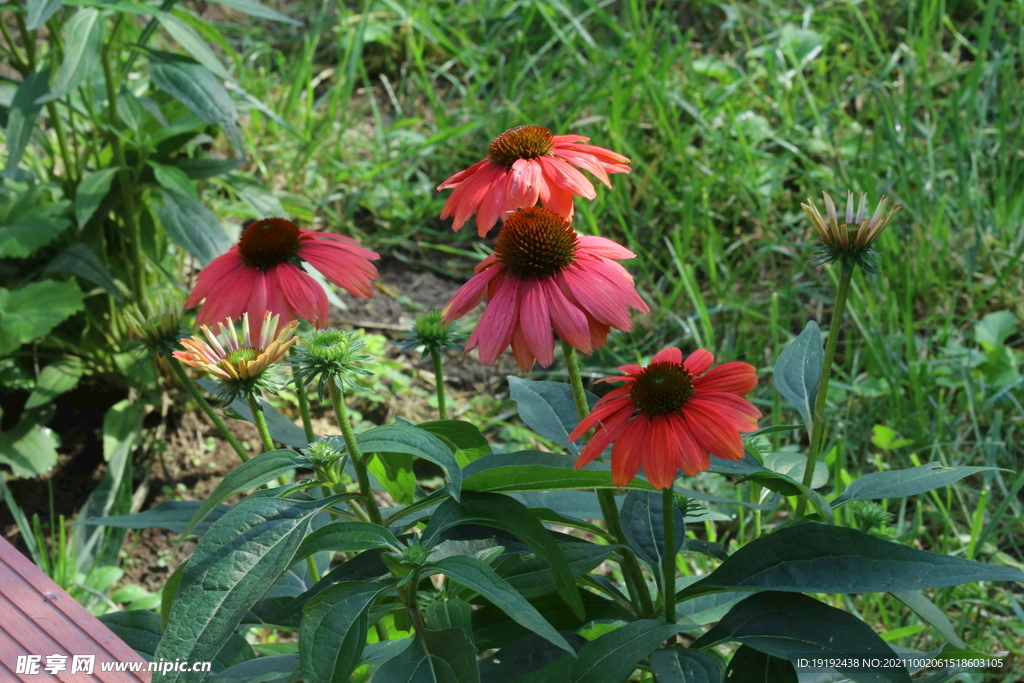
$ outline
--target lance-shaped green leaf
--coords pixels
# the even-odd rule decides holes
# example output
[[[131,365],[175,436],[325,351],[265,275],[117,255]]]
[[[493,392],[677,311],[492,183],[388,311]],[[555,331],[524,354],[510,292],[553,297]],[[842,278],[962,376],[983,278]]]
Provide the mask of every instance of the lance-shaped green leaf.
[[[476,648],[466,632],[459,628],[449,628],[441,630],[424,629],[421,634],[424,645],[430,654],[432,660],[440,660],[447,664],[454,675],[454,683],[480,683],[480,679]]]
[[[219,221],[213,213],[195,198],[173,192],[163,191],[160,196],[158,215],[168,234],[174,241],[205,265],[228,249],[228,239]]]
[[[816,397],[822,369],[824,354],[819,326],[813,321],[808,321],[803,331],[781,352],[774,368],[773,375],[775,386],[784,397],[791,402],[801,415],[810,433],[813,419],[813,407]]]
[[[374,683],[461,683],[456,677],[455,673],[450,664],[440,657],[434,657],[427,653],[421,639],[412,639],[407,648],[397,656],[383,663],[373,676]]]
[[[41,96],[35,101],[39,104],[43,104],[66,96],[81,84],[89,74],[99,63],[104,31],[102,14],[97,8],[81,8],[68,23],[64,44],[65,48],[64,57],[49,93]]]
[[[417,424],[416,428],[430,432],[449,446],[459,463],[463,467],[476,460],[492,452],[491,446],[478,427],[469,422],[457,420],[439,420]]]
[[[63,0],[28,0],[27,5],[27,13],[26,28],[29,30],[35,30],[43,26],[47,21],[63,4]]]
[[[177,533],[182,533],[187,528],[202,504],[200,501],[181,501],[168,500],[137,514],[83,518],[75,522],[71,525],[86,525],[109,526],[130,529],[161,528]],[[226,505],[220,505],[204,514],[204,521],[191,529],[191,533],[197,536],[203,536],[211,525],[232,508]]]
[[[754,481],[764,487],[784,495],[804,495],[814,508],[825,521],[831,524],[834,520],[833,510],[828,501],[822,495],[812,488],[804,486],[802,482],[780,473],[766,470],[753,473],[745,477],[739,481]],[[821,471],[816,466],[816,472]]]
[[[197,61],[218,77],[224,80],[232,80],[231,76],[212,50],[208,47],[205,40],[187,23],[182,19],[168,12],[157,11],[155,15],[160,24],[177,43]]]
[[[505,613],[516,622],[570,653],[576,652],[555,629],[532,605],[488,566],[476,558],[465,556],[454,556],[437,561],[433,566],[451,579],[477,592]]]
[[[767,654],[788,660],[794,657],[818,657],[841,658],[845,655],[856,655],[895,659],[897,655],[868,625],[855,616],[805,595],[770,591],[765,591],[753,595],[736,604],[719,623],[691,644],[692,648],[709,648],[725,642],[740,642]],[[836,668],[857,683],[910,683],[909,673],[903,668],[873,667],[869,669],[853,668]]]
[[[831,504],[834,509],[846,503],[856,500],[868,499],[873,500],[908,497],[946,486],[972,474],[995,469],[988,467],[971,467],[967,466],[945,467],[938,463],[928,463],[913,468],[871,473],[855,479],[840,496],[833,500]]]
[[[408,505],[414,502],[417,484],[413,468],[413,456],[406,453],[389,453],[379,452],[374,454],[367,467],[369,473],[375,477],[380,485],[392,498],[395,502],[401,505]]]
[[[685,627],[654,620],[642,619],[627,624],[601,636],[583,646],[571,666],[569,682],[574,683],[620,683],[625,680],[638,664],[659,646],[665,640],[685,630]]]
[[[556,590],[555,576],[547,561],[541,557],[529,557],[516,565],[507,572],[502,573],[506,581],[516,589],[520,594],[529,599],[549,594]],[[574,576],[581,576],[600,565],[613,552],[622,546],[564,542],[559,545],[571,571]]]
[[[82,360],[75,356],[65,356],[54,361],[43,368],[27,401],[22,409],[27,410],[44,405],[72,388],[77,384],[83,373]]]
[[[461,502],[449,500],[438,507],[422,534],[422,542],[425,547],[432,547],[444,530],[460,524],[480,524],[504,530],[514,534],[525,542],[535,554],[546,559],[555,575],[556,590],[576,615],[582,618],[585,612],[576,587],[574,578],[563,554],[549,532],[521,503],[505,496],[481,493],[467,493]]]
[[[663,515],[663,497],[661,493],[634,491],[629,491],[626,496],[620,513],[622,530],[629,545],[646,564],[659,576],[661,575],[662,561],[665,551],[665,531]],[[679,509],[674,509],[674,552],[678,553],[685,539],[685,526],[683,516]]]
[[[1024,581],[1024,573],[1012,568],[988,565],[952,556],[924,551],[873,536],[855,529],[811,522],[783,528],[754,540],[734,553],[709,575],[680,592],[677,598],[684,599],[707,593],[740,590],[766,590],[817,593],[861,593],[915,590],[950,586],[979,581]]]
[[[451,450],[440,440],[431,433],[408,425],[392,424],[373,428],[358,435],[356,440],[363,453],[404,453],[425,459],[439,466],[444,472],[448,482],[447,489],[452,498],[459,500],[462,487],[462,471]]]
[[[23,344],[43,336],[74,313],[83,308],[83,295],[75,281],[61,282],[50,280],[41,280],[12,291],[0,287],[0,356],[7,354]]]
[[[70,245],[53,259],[44,269],[45,272],[62,272],[76,275],[102,288],[118,302],[122,302],[124,298],[122,292],[107,269],[91,249],[84,243],[76,243]]]
[[[233,100],[215,75],[202,65],[175,54],[148,50],[150,57],[150,75],[154,85],[178,100],[205,122],[220,126],[235,149],[241,151],[243,146],[236,108]]]
[[[317,529],[306,536],[296,553],[294,561],[299,561],[316,552],[355,552],[377,548],[390,548],[400,552],[404,546],[391,532],[379,525],[368,522],[354,521],[335,521]]]
[[[384,591],[394,586],[397,580],[392,577],[380,581],[337,584],[317,595],[305,605],[299,633],[299,650],[303,679],[309,683],[347,683],[358,665],[365,645],[369,623],[368,613],[370,605]]]
[[[230,497],[243,491],[255,488],[275,479],[280,475],[300,467],[310,467],[308,459],[290,450],[279,449],[263,453],[251,459],[228,474],[202,504],[182,534],[186,536],[201,523],[207,514]]]
[[[104,197],[108,194],[114,177],[118,171],[120,167],[109,167],[91,173],[80,182],[75,195],[75,216],[79,229],[83,228],[99,207]]]
[[[222,4],[254,17],[272,20],[297,26],[301,26],[301,22],[291,18],[277,11],[267,7],[254,0],[215,0],[218,4]]]
[[[766,654],[746,645],[741,645],[732,656],[726,670],[726,680],[731,681],[757,683],[800,683],[793,665],[786,660]]]
[[[944,612],[936,606],[933,602],[917,591],[894,591],[890,593],[912,610],[925,621],[936,629],[944,639],[957,648],[966,649],[966,646],[956,633],[952,624]]]
[[[658,683],[722,683],[724,674],[723,667],[719,660],[709,653],[696,649],[674,644],[651,653],[650,664]],[[750,679],[737,679],[745,682]]]
[[[234,665],[222,671],[209,674],[203,683],[252,683],[257,680],[261,683],[288,683],[294,679],[299,670],[299,654],[278,654],[265,656]]]
[[[8,113],[6,133],[7,161],[3,175],[8,178],[15,178],[19,164],[32,134],[36,120],[44,105],[37,101],[49,91],[49,67],[44,67],[41,71],[30,74],[18,87],[12,99]]]
[[[216,655],[245,614],[288,568],[312,518],[323,509],[338,501],[339,497],[303,502],[253,494],[241,501],[213,525],[197,546],[185,570],[169,616],[167,628],[154,658],[208,661]],[[155,683],[198,683],[206,674],[190,672],[173,672],[154,678]]]
[[[482,683],[506,683],[510,681],[519,681],[525,677],[536,673],[555,662],[567,659],[571,663],[573,657],[536,634],[529,634],[510,643],[491,655],[480,661],[479,668]],[[589,642],[578,634],[566,631],[561,633],[577,650]]]
[[[519,415],[523,422],[539,434],[559,444],[567,446],[573,455],[578,455],[581,449],[580,442],[568,442],[568,436],[580,421],[578,415],[570,385],[562,382],[526,380],[513,376],[508,376],[510,396],[517,403]],[[598,398],[587,391],[588,404],[592,406]]]

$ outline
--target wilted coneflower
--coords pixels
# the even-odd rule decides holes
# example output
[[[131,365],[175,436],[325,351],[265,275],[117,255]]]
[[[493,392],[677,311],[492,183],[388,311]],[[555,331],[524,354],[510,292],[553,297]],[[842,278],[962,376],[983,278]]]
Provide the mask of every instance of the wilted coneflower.
[[[212,261],[200,272],[197,283],[185,305],[190,308],[205,300],[197,316],[197,323],[213,323],[229,318],[237,318],[248,312],[255,316],[269,311],[279,316],[284,324],[302,317],[318,328],[326,327],[328,319],[328,298],[320,284],[304,271],[300,264],[303,260],[322,273],[330,282],[363,299],[372,296],[371,280],[379,275],[371,261],[379,258],[378,254],[363,247],[354,239],[336,234],[299,229],[292,221],[281,218],[268,218],[248,224],[243,230],[238,243]],[[254,328],[251,335],[258,336]]]
[[[637,293],[631,275],[615,261],[636,257],[632,252],[605,238],[578,235],[566,219],[547,209],[531,207],[518,210],[509,217],[499,232],[494,253],[475,267],[476,275],[460,288],[444,308],[444,322],[459,319],[486,297],[488,301],[485,311],[470,337],[466,351],[479,347],[481,363],[492,364],[511,345],[518,365],[525,372],[531,368],[535,359],[545,368],[553,362],[554,343],[553,332],[573,347],[587,354],[604,346],[611,327],[628,332],[632,326],[629,307],[646,313],[650,309]]]
[[[585,144],[590,138],[577,135],[554,135],[546,128],[534,125],[516,126],[498,136],[490,145],[489,157],[454,175],[439,185],[438,190],[454,188],[441,213],[441,218],[454,217],[453,230],[458,231],[475,211],[478,235],[483,236],[509,212],[521,207],[532,207],[540,200],[544,206],[569,220],[574,214],[573,195],[593,199],[596,195],[594,186],[577,168],[590,172],[606,186],[611,187],[608,173],[630,173],[629,159],[606,148]]]
[[[575,466],[576,470],[600,456],[609,445],[613,445],[611,455],[612,481],[615,486],[626,486],[642,467],[651,485],[658,489],[671,489],[679,468],[691,477],[710,468],[710,455],[737,461],[745,456],[740,432],[756,431],[761,412],[742,397],[756,386],[755,368],[750,364],[739,362],[726,363],[712,369],[714,356],[706,349],[699,349],[684,360],[678,348],[668,348],[655,355],[648,366],[628,365],[619,367],[626,375],[599,381],[623,381],[627,384],[610,392],[598,401],[590,415],[583,419],[568,437],[569,442],[575,440],[597,425],[597,430],[580,454]]]
[[[863,192],[855,215],[853,192],[849,190],[844,222],[840,222],[835,204],[827,192],[823,192],[827,220],[821,216],[812,200],[808,197],[807,204],[800,204],[822,241],[817,250],[819,254],[812,263],[831,263],[840,260],[846,268],[850,269],[854,266],[859,266],[869,273],[879,274],[878,265],[879,254],[872,245],[884,231],[893,217],[902,208],[896,203],[887,215],[885,211],[889,200],[885,196],[881,198],[871,218],[866,217],[867,194]]]

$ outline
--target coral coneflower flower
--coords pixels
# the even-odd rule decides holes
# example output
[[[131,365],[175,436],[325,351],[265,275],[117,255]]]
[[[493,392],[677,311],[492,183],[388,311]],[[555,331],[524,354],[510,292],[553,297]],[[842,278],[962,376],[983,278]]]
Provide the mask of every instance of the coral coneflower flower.
[[[221,389],[218,393],[224,400],[229,401],[240,395],[251,396],[258,389],[269,389],[274,387],[265,377],[265,371],[284,356],[297,339],[294,332],[299,322],[292,321],[278,329],[279,317],[267,311],[263,318],[258,337],[252,337],[248,313],[244,313],[242,319],[242,336],[240,340],[231,319],[218,323],[219,335],[215,336],[206,325],[200,326],[206,341],[197,336],[180,340],[186,351],[174,351],[173,356],[184,363],[213,375],[220,381]]]
[[[835,204],[827,192],[823,192],[827,221],[822,217],[813,201],[809,197],[806,204],[800,204],[822,241],[817,250],[819,255],[811,263],[831,263],[840,260],[847,269],[858,265],[868,272],[878,275],[878,252],[873,248],[873,244],[885,230],[892,219],[901,207],[897,204],[886,214],[888,198],[883,195],[870,219],[866,216],[867,194],[863,192],[855,215],[853,192],[849,190],[846,204],[845,221],[840,222]]]
[[[278,315],[283,323],[303,318],[318,328],[326,327],[328,319],[328,297],[320,284],[303,270],[298,261],[304,261],[319,271],[330,281],[357,296],[368,299],[372,294],[371,280],[379,275],[371,261],[379,258],[378,254],[362,247],[355,239],[339,235],[301,229],[287,219],[270,218],[253,222],[244,228],[238,243],[208,264],[199,274],[197,283],[186,304],[189,309],[206,299],[197,316],[197,323],[212,323],[229,318],[237,318],[248,312],[256,316],[268,311]],[[258,336],[254,328],[251,335]]]
[[[684,360],[678,348],[668,348],[655,355],[648,367],[628,365],[618,368],[627,374],[600,381],[624,381],[628,383],[601,398],[590,415],[584,418],[568,438],[572,442],[599,423],[598,429],[579,455],[575,468],[579,468],[597,458],[612,443],[612,481],[615,486],[624,486],[632,480],[641,466],[653,487],[665,490],[673,485],[678,468],[691,476],[710,468],[710,455],[739,461],[745,454],[740,432],[756,431],[761,412],[742,397],[756,386],[755,368],[747,363],[732,362],[710,369],[715,357],[708,351],[700,348]]]
[[[535,206],[540,199],[544,206],[568,219],[572,218],[574,210],[573,195],[593,199],[596,195],[594,186],[576,167],[590,172],[606,186],[611,187],[608,173],[630,173],[629,159],[602,147],[585,144],[590,138],[577,135],[553,135],[551,131],[540,126],[529,125],[515,127],[498,136],[490,145],[488,158],[454,175],[438,186],[438,190],[454,188],[441,213],[441,218],[454,217],[453,230],[458,231],[475,211],[479,236],[485,236],[498,220],[517,208]]]
[[[479,347],[480,361],[491,365],[511,345],[518,365],[525,372],[531,368],[535,359],[545,368],[553,362],[554,342],[553,331],[577,350],[587,354],[605,345],[611,327],[628,332],[632,325],[629,307],[645,313],[650,309],[636,292],[632,277],[616,260],[636,257],[632,252],[605,238],[579,235],[563,217],[545,208],[531,207],[517,210],[506,220],[498,235],[494,253],[475,267],[476,275],[461,288],[444,307],[444,321],[449,322],[463,316],[486,297],[488,301],[485,312],[469,338],[466,351]]]

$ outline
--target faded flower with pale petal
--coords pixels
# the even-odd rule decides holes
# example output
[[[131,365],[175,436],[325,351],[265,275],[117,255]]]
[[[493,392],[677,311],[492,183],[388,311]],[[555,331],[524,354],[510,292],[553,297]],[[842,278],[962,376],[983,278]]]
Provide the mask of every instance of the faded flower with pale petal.
[[[897,204],[886,214],[888,198],[883,195],[870,219],[866,214],[867,194],[863,192],[855,214],[853,192],[849,190],[844,219],[841,223],[835,204],[827,192],[823,192],[827,218],[822,217],[815,204],[810,198],[801,207],[809,218],[821,241],[817,249],[818,256],[811,263],[831,263],[839,261],[847,268],[858,266],[873,274],[879,274],[878,264],[879,254],[872,245],[885,230],[901,206]]]

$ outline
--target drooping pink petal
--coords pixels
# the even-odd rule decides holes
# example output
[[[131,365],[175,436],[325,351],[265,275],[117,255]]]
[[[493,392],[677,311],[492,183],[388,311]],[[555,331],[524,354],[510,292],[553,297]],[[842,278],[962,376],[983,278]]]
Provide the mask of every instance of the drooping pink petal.
[[[515,277],[506,277],[497,290],[491,297],[480,321],[471,335],[470,342],[479,346],[481,362],[486,365],[494,364],[499,356],[509,347],[517,321],[521,280]]]
[[[305,245],[301,253],[303,259],[323,274],[328,280],[352,294],[364,298],[371,298],[373,291],[371,279],[377,277],[377,270],[366,259],[348,257],[345,252],[326,243]]]
[[[504,219],[508,206],[509,193],[511,181],[507,171],[502,170],[491,183],[485,195],[477,208],[476,222],[479,236],[483,238],[499,219]]]
[[[544,175],[548,182],[567,191],[573,195],[579,196],[593,200],[596,196],[596,191],[590,181],[571,165],[556,157],[550,156],[539,157]]]
[[[709,413],[714,412],[727,419],[737,431],[742,432],[756,431],[757,427],[757,422],[762,416],[761,411],[747,401],[731,393],[721,392],[699,392],[688,400],[687,407],[695,404],[700,405]]]
[[[610,188],[611,184],[607,173],[603,165],[592,156],[584,153],[580,153],[578,149],[572,149],[577,145],[564,145],[552,150],[553,154],[573,165],[590,172],[598,178],[606,187]]]
[[[459,319],[481,302],[487,293],[488,286],[495,277],[503,273],[501,268],[494,267],[485,270],[472,278],[457,291],[443,308],[443,322],[449,322]]]
[[[522,281],[521,286],[522,290],[520,300],[519,322],[524,341],[532,354],[543,367],[549,367],[553,361],[554,345],[551,318],[545,289],[541,281],[536,278],[531,278]]]
[[[291,264],[281,264],[277,269],[278,280],[287,301],[300,317],[308,321],[316,328],[321,329],[327,326],[329,314],[328,302],[326,293],[320,285],[306,273]]]
[[[648,446],[642,450],[641,461],[645,473],[652,486],[657,489],[670,489],[674,482],[676,473],[675,442],[670,433],[668,420],[666,414],[652,416],[646,435]]]
[[[688,475],[692,477],[703,471],[710,470],[709,453],[701,448],[689,431],[689,426],[683,416],[677,413],[669,413],[670,426],[677,439],[680,449],[678,456],[677,465]]]
[[[511,189],[509,196],[509,207],[513,210],[520,207],[527,207],[536,205],[539,197],[542,173],[539,163],[532,159],[520,159],[515,162],[510,173]]]
[[[649,308],[636,291],[632,278],[622,266],[614,261],[600,257],[594,257],[588,254],[578,256],[576,264],[580,270],[587,273],[590,280],[601,283],[606,288],[625,316],[629,316],[627,308],[632,307],[636,310],[643,312],[649,312]],[[618,328],[628,331],[629,328]]]
[[[740,396],[744,396],[755,388],[757,384],[756,369],[751,364],[740,362],[728,362],[713,368],[703,375],[694,379],[694,386],[697,391],[717,391],[726,392]]]
[[[626,423],[632,415],[633,411],[627,406],[623,406],[617,411],[602,421],[599,428],[580,453],[573,469],[577,470],[600,456],[617,437]],[[581,437],[588,429],[579,430],[578,428],[573,433],[576,437],[570,436],[568,440],[573,441]]]
[[[482,169],[491,164],[490,159],[488,158],[474,164],[468,168],[455,174],[440,184],[436,189],[439,191],[457,186],[468,178],[472,176]]]
[[[707,410],[705,405],[691,401],[686,403],[682,412],[683,416],[686,420],[690,432],[701,447],[712,454],[725,459],[739,460],[744,457],[744,448],[738,431],[725,423],[718,412],[713,410]]]
[[[583,271],[574,263],[564,271],[565,281],[576,300],[580,303],[582,309],[599,321],[622,330],[629,330],[632,325],[628,310],[621,301],[618,292],[613,289],[615,285],[591,270]]]
[[[577,143],[583,143],[588,142],[590,138],[575,134],[568,134],[564,135],[552,135],[552,149],[566,145]]]
[[[601,422],[607,420],[620,411],[625,411],[631,414],[635,411],[631,400],[620,398],[617,400],[612,400],[602,405],[596,406],[592,412],[582,419],[575,429],[568,436],[568,441],[574,441]]]
[[[524,372],[529,372],[533,366],[535,358],[524,338],[522,325],[517,322],[512,336],[511,345],[514,357],[520,370]]]
[[[586,235],[578,235],[578,241],[580,250],[592,254],[610,259],[614,259],[621,260],[635,258],[636,254],[611,240],[602,237]]]
[[[681,351],[677,348],[673,347],[669,347],[660,352],[653,357],[651,361],[651,364],[668,362],[676,364],[681,364],[683,359]]]
[[[504,179],[505,172],[503,168],[494,165],[488,160],[485,166],[481,167],[479,171],[457,186],[446,202],[440,218],[454,217],[453,230],[458,231],[473,214],[477,211],[488,195],[495,183]],[[483,226],[478,215],[477,220],[478,230],[486,230],[493,226],[493,222],[488,226]]]
[[[568,220],[571,220],[574,214],[574,201],[572,193],[559,187],[552,185],[546,185],[548,192],[546,200],[542,193],[541,200],[544,207],[564,217]]]
[[[710,352],[705,349],[698,349],[687,357],[683,363],[684,368],[694,376],[701,375],[709,369],[714,361],[714,357]]]
[[[237,245],[233,245],[227,252],[215,258],[204,268],[199,273],[196,284],[185,305],[186,308],[191,308],[197,305],[212,292],[218,292],[222,282],[231,278],[235,278],[242,274],[248,268],[242,260],[239,254]]]
[[[565,298],[561,284],[565,282],[563,276],[559,274],[550,279],[542,280],[540,284],[548,306],[551,323],[559,337],[581,352],[588,354],[592,352],[592,348],[586,315],[572,302]]]
[[[644,449],[643,438],[649,427],[649,419],[646,414],[641,413],[628,422],[622,429],[614,442],[611,459],[612,471],[612,481],[615,486],[620,487],[627,485],[636,475],[641,463],[641,459]]]

